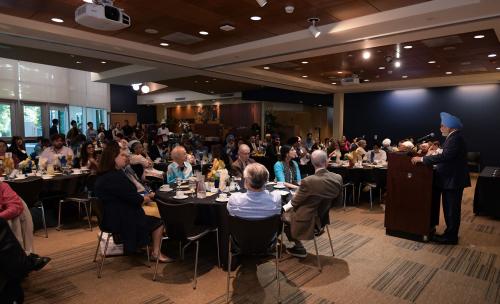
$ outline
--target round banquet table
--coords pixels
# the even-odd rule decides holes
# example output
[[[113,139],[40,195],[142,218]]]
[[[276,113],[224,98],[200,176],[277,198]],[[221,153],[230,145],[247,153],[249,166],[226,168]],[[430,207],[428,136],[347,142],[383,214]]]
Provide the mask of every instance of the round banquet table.
[[[159,205],[163,202],[171,204],[180,203],[191,203],[196,205],[198,210],[198,217],[197,222],[204,225],[209,225],[218,228],[219,234],[219,250],[221,265],[223,269],[227,269],[228,243],[229,238],[228,223],[228,218],[229,214],[226,207],[227,203],[225,202],[217,202],[215,199],[217,198],[217,194],[212,195],[202,199],[190,196],[185,199],[176,199],[174,198],[176,190],[174,185],[174,189],[168,192],[156,192],[155,200]],[[282,202],[286,204],[290,194],[282,196]],[[271,191],[274,190],[273,185],[267,186],[267,190]],[[245,192],[246,190],[242,188],[241,192]],[[187,191],[187,188],[182,188],[182,190]],[[227,194],[230,196],[231,192]]]
[[[353,183],[356,185],[362,182],[370,182],[375,183],[379,187],[383,189],[386,187],[387,179],[387,167],[378,168],[376,167],[364,167],[360,168],[339,166],[333,166],[329,165],[328,170],[332,172],[336,173],[342,176],[344,183],[349,182]]]

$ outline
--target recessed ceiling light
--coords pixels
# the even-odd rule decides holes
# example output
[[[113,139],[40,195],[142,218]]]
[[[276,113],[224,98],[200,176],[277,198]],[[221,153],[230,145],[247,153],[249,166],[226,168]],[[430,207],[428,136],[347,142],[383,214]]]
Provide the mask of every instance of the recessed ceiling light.
[[[207,35],[210,34],[206,31],[199,31],[199,34],[202,35]]]
[[[93,3],[93,0],[83,0],[84,2],[89,3]]]
[[[395,69],[396,68],[400,68],[401,66],[401,61],[398,60],[394,62]]]
[[[145,32],[149,34],[158,34],[159,32],[158,30],[150,28],[146,28],[148,29],[145,29]]]
[[[334,85],[338,84],[335,82],[330,83],[333,85]]]
[[[166,47],[169,46],[169,43],[162,42],[161,44],[160,42],[160,46]]]
[[[263,18],[259,16],[253,16],[249,18],[252,20],[255,21],[259,21]]]
[[[382,70],[386,69],[385,68],[384,66],[381,66],[377,69]]]
[[[210,81],[209,80],[205,80],[205,83],[209,83]]]
[[[63,23],[64,22],[63,19],[57,18],[51,18],[51,21],[58,23]]]
[[[308,64],[310,62],[307,61],[303,61],[300,63],[304,64]]]
[[[367,60],[368,59],[371,57],[371,53],[368,51],[364,51],[362,54],[363,59]]]
[[[143,85],[141,88],[141,92],[145,94],[149,93],[150,91],[150,87],[147,85]]]
[[[81,64],[83,62],[79,61],[76,61],[77,64]]]
[[[407,45],[402,48],[406,49],[411,49],[414,47],[411,45]]]
[[[338,71],[337,74],[342,74],[343,72],[342,71]]]
[[[263,69],[268,70],[271,68],[268,66],[264,66]]]
[[[367,79],[364,79],[364,82],[369,82],[371,80]]]
[[[495,53],[490,54],[488,56],[489,58],[493,58],[497,56]]]
[[[106,64],[108,62],[104,61],[101,61],[102,64]]]
[[[497,67],[496,70],[500,70],[500,67]]]
[[[427,62],[430,64],[433,64],[437,62],[433,60],[432,60]]]
[[[485,35],[475,35],[474,38],[477,39],[481,39],[485,37]]]
[[[406,75],[402,75],[402,79],[403,78],[405,79],[409,77]]]
[[[309,76],[305,75],[300,76],[303,78],[307,78]]]
[[[444,74],[449,75],[454,74],[451,72],[449,71]]]

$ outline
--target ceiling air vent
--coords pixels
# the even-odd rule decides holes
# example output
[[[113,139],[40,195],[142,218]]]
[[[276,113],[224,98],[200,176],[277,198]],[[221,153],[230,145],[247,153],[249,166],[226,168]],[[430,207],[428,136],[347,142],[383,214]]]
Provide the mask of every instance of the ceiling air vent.
[[[164,40],[178,44],[183,45],[191,45],[199,42],[204,41],[204,39],[199,37],[187,34],[180,32],[175,32],[162,37],[160,39]]]
[[[234,95],[234,93],[222,93],[224,94],[219,94],[220,97],[233,97]]]
[[[179,97],[175,98],[175,101],[182,101],[186,100],[186,97]]]

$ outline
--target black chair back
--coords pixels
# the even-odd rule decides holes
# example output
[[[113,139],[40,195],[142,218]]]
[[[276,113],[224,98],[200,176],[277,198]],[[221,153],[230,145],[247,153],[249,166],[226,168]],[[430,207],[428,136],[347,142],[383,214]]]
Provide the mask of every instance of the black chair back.
[[[187,237],[195,234],[197,230],[196,219],[197,221],[197,206],[191,203],[182,203],[176,204],[161,202],[157,201],[157,204],[161,218],[164,222],[168,237],[171,239],[179,241],[184,241]]]
[[[476,163],[480,163],[480,152],[467,152],[467,158],[468,162]]]
[[[142,165],[140,164],[133,164],[135,165],[130,165],[132,169],[133,169],[136,174],[138,178],[142,180],[143,172],[144,174],[144,169]]]
[[[24,200],[28,207],[33,207],[40,200],[39,197],[41,190],[42,190],[43,180],[41,177],[37,177],[27,180],[23,180],[9,183],[9,185],[18,195],[20,197]]]
[[[88,191],[93,194],[94,190],[94,186],[97,178],[97,175],[93,174],[89,175],[88,175],[86,179],[86,185],[87,191]]]
[[[281,233],[282,226],[281,215],[275,215],[262,219],[244,219],[239,217],[231,216],[228,217],[228,227],[229,233],[233,241],[237,246],[241,254],[246,255],[263,255],[267,254],[269,249],[277,239],[279,234]]]

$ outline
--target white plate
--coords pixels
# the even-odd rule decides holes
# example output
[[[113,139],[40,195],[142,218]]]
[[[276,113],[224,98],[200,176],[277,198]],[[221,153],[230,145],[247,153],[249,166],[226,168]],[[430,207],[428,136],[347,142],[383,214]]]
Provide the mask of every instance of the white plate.
[[[285,189],[288,188],[284,185],[282,186],[276,185],[274,185],[274,188],[277,189]]]
[[[269,182],[265,185],[274,185],[277,183],[273,182]]]
[[[159,188],[158,191],[163,192],[168,192],[174,190],[171,188]]]
[[[15,180],[19,180],[26,179],[26,176],[19,176],[15,178]]]
[[[47,175],[43,175],[42,178],[43,179],[51,179],[55,177],[53,176]]]
[[[290,193],[288,191],[278,190],[278,191],[282,196],[287,195]]]
[[[179,196],[173,196],[174,199],[185,199],[189,197],[186,195],[181,196],[177,197]]]
[[[218,198],[214,199],[218,202],[228,202],[229,198],[224,199],[220,198]]]

